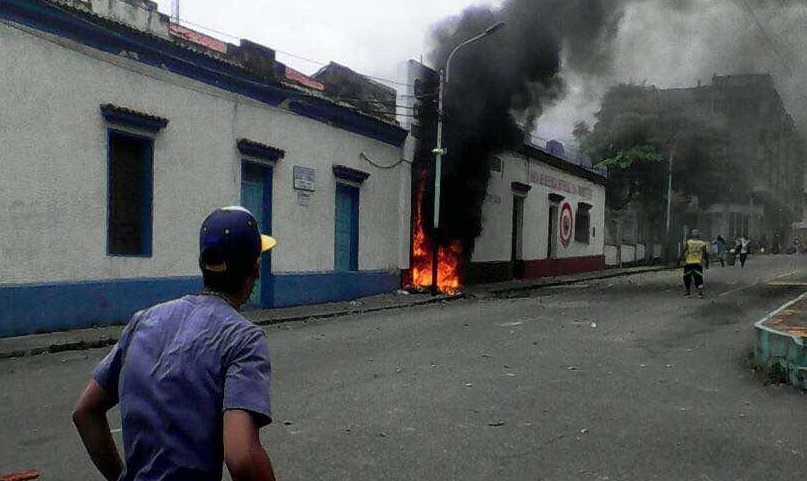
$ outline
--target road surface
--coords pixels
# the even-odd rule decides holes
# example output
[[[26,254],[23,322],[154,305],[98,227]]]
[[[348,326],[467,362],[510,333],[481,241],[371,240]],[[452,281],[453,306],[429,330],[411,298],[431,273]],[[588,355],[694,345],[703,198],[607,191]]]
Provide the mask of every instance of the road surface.
[[[290,323],[267,327],[274,365],[274,423],[261,432],[280,480],[464,480],[799,480],[807,463],[807,412],[804,395],[793,387],[770,385],[747,364],[753,347],[753,322],[807,290],[807,256],[752,257],[745,267],[712,267],[707,273],[707,299],[684,298],[679,271],[666,271],[599,280],[496,297],[479,298],[320,321]],[[92,369],[108,350],[94,349],[0,361],[0,473],[37,468],[43,480],[99,480],[70,423],[70,410]],[[121,441],[117,411],[111,417],[116,439]]]

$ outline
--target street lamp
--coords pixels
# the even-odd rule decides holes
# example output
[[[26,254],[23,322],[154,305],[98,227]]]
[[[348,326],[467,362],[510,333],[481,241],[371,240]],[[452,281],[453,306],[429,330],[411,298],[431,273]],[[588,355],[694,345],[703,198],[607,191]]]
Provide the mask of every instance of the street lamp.
[[[442,157],[446,152],[442,145],[443,101],[445,85],[449,83],[450,65],[452,59],[459,49],[465,46],[492,34],[506,25],[505,22],[499,22],[487,28],[484,32],[483,32],[462,42],[453,49],[449,55],[446,61],[445,69],[441,70],[439,74],[438,105],[436,148],[431,152],[435,154],[434,199],[433,227],[435,234],[433,239],[432,266],[432,293],[436,294],[438,290],[437,282],[438,252],[439,249],[437,243],[436,232],[439,226],[440,216],[441,182],[441,177]]]
[[[672,147],[669,156],[666,203],[666,212],[665,219],[666,223],[665,228],[665,242],[664,244],[667,252],[665,254],[665,262],[670,263],[672,259],[677,259],[678,253],[678,246],[676,245],[676,249],[674,252],[673,250],[671,234],[672,195],[673,175],[673,162],[676,154],[677,138],[674,138]]]

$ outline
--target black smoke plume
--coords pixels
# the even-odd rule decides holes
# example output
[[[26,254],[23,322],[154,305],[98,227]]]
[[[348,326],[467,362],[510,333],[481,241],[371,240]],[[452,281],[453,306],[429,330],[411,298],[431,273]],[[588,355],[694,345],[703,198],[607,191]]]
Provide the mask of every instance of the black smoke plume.
[[[498,22],[507,22],[505,27],[482,39],[463,47],[452,58],[444,91],[443,144],[447,150],[443,166],[440,243],[460,239],[467,258],[472,254],[475,239],[481,232],[481,208],[485,198],[490,172],[490,161],[497,152],[520,147],[545,106],[564,96],[564,82],[560,75],[562,50],[566,62],[578,71],[597,74],[610,65],[610,44],[617,30],[621,13],[619,2],[608,0],[512,0],[499,8],[470,7],[459,16],[447,19],[435,27],[433,37],[436,45],[430,57],[431,62],[438,70],[443,69],[452,50],[462,42],[477,35]]]
[[[453,58],[445,96],[444,142],[448,150],[444,163],[441,241],[460,239],[469,258],[481,227],[481,211],[489,176],[489,162],[497,152],[522,145],[525,134],[531,134],[542,113],[564,127],[569,139],[576,120],[592,121],[602,95],[612,86],[623,82],[670,88],[687,88],[711,80],[713,75],[770,73],[786,107],[802,134],[807,130],[807,95],[800,80],[807,74],[804,48],[807,44],[807,0],[508,0],[499,8],[473,7],[436,25],[433,32],[434,47],[428,60],[435,69],[442,69],[453,47],[500,21],[508,22],[506,28],[463,48]]]

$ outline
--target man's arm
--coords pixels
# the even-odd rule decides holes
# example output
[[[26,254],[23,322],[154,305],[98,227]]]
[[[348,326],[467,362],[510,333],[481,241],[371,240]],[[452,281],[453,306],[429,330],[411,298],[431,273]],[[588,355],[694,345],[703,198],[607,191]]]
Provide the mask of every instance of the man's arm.
[[[111,395],[106,391],[93,379],[88,384],[78,401],[73,411],[72,418],[90,457],[97,468],[108,481],[116,481],[122,472],[123,464],[119,454],[112,438],[106,414],[117,402],[115,396]]]
[[[223,441],[225,461],[233,481],[275,481],[273,469],[269,458],[260,441],[258,426],[252,414],[247,411],[236,409],[229,409],[224,412],[223,425]]]
[[[709,254],[708,250],[705,245],[702,249],[702,251],[704,266],[707,270],[709,267]]]

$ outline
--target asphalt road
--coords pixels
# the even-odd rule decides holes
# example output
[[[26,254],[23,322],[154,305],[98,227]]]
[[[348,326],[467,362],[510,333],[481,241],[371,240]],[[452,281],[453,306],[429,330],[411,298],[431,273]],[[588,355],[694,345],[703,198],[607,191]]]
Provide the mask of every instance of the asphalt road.
[[[261,432],[281,480],[716,480],[801,479],[807,462],[807,412],[804,395],[793,387],[770,385],[746,364],[753,347],[753,322],[807,290],[807,255],[751,258],[744,269],[714,267],[707,272],[707,299],[683,298],[679,271],[664,271],[542,289],[506,297],[479,298],[336,319],[271,326],[267,330],[273,354],[275,422]],[[0,472],[39,469],[42,480],[99,480],[69,421],[70,408],[105,348],[0,361]],[[113,413],[112,428],[119,428],[117,413]]]

